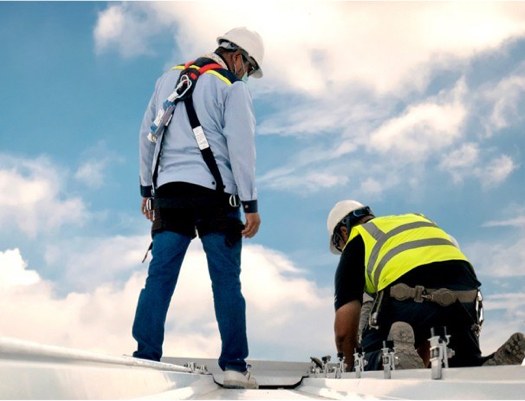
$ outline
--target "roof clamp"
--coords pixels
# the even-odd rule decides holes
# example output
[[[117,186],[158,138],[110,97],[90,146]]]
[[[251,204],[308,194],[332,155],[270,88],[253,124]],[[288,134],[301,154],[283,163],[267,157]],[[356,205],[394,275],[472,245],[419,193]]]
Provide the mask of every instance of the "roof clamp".
[[[340,351],[337,355],[339,361],[337,365],[336,364],[335,374],[335,378],[337,379],[341,379],[344,372],[346,372],[346,366],[344,354],[341,352]]]
[[[364,371],[364,367],[369,363],[365,360],[364,353],[361,347],[357,347],[355,350],[354,357],[354,366],[356,374],[356,378],[361,378],[362,372]]]
[[[311,373],[315,375],[320,374],[323,369],[323,365],[321,361],[316,357],[310,357],[311,361],[312,362],[308,373]]]
[[[310,357],[312,363],[308,373],[315,375],[321,375],[326,378],[333,374],[335,378],[340,378],[341,374],[340,370],[341,362],[338,364],[330,363],[331,356],[327,355],[322,357],[321,360],[316,357]],[[343,361],[344,364],[344,358]]]
[[[384,379],[391,379],[391,373],[395,368],[395,361],[396,359],[394,349],[394,345],[393,341],[383,341],[382,355],[382,359],[384,371]]]
[[[447,335],[446,328],[445,326],[437,328],[431,328],[430,349],[431,373],[431,378],[435,380],[439,380],[443,378],[443,368],[448,368],[448,359],[452,357],[455,353],[453,350],[447,347],[450,341],[450,335]]]
[[[322,357],[323,367],[323,372],[326,378],[329,375],[327,374],[335,372],[335,368],[329,363],[331,359],[331,356],[329,355]]]
[[[185,363],[184,366],[185,367],[189,369],[191,373],[206,374],[210,374],[208,370],[206,365],[198,365],[194,362],[187,362],[189,363]]]

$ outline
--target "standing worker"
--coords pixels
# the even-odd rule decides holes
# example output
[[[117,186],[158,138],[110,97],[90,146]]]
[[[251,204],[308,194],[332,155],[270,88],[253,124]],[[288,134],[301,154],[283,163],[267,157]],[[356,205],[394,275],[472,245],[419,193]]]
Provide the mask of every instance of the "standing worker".
[[[140,178],[143,214],[152,221],[152,257],[144,289],[140,292],[132,333],[138,344],[134,357],[157,361],[161,360],[166,316],[185,254],[192,239],[199,235],[207,258],[213,293],[215,312],[222,343],[218,364],[224,372],[224,386],[231,388],[257,388],[257,383],[248,371],[246,361],[248,354],[245,301],[241,291],[240,272],[242,237],[251,238],[257,233],[261,222],[257,206],[257,193],[255,185],[255,118],[251,96],[246,83],[248,77],[261,78],[264,53],[263,41],[258,33],[240,26],[217,38],[218,47],[214,52],[166,72],[158,80],[143,119],[140,131]],[[245,225],[241,220],[240,207],[245,215]]]
[[[353,368],[354,351],[358,345],[358,331],[364,292],[376,298],[362,334],[361,347],[367,361],[366,370],[382,370],[381,349],[385,340],[392,340],[398,357],[397,369],[422,368],[429,366],[429,342],[431,328],[445,327],[450,337],[450,346],[455,352],[448,365],[454,367],[502,364],[520,364],[525,354],[525,341],[522,333],[515,333],[494,354],[482,358],[479,346],[479,332],[482,321],[482,310],[479,286],[473,267],[458,247],[454,239],[432,221],[420,214],[410,214],[375,217],[370,208],[354,200],[344,200],[336,204],[330,212],[327,221],[331,252],[341,255],[335,278],[335,338],[337,350],[343,353],[349,370]]]

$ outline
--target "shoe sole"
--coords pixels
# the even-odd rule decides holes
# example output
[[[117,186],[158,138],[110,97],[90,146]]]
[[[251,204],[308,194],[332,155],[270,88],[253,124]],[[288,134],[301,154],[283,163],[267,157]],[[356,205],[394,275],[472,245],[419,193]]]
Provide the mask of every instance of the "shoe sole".
[[[230,389],[258,389],[258,386],[245,386],[247,385],[242,383],[231,381],[227,382],[224,382],[223,384],[223,388]]]
[[[514,333],[495,353],[493,357],[485,362],[482,366],[510,365],[520,365],[525,357],[525,338],[523,333]]]
[[[421,369],[425,367],[422,359],[414,348],[415,338],[412,327],[408,323],[402,322],[394,322],[391,327],[388,339],[394,342],[395,354],[397,358],[396,365],[396,369]]]

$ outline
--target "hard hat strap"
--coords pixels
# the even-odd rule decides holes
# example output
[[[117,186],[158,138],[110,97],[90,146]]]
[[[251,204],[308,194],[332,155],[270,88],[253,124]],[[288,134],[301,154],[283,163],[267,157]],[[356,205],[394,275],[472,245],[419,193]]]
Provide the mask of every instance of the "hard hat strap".
[[[366,206],[361,208],[360,208],[353,211],[348,214],[343,218],[339,224],[342,225],[346,226],[346,227],[349,233],[350,229],[357,224],[357,223],[362,217],[369,216],[369,215],[374,216],[370,208],[371,207]]]

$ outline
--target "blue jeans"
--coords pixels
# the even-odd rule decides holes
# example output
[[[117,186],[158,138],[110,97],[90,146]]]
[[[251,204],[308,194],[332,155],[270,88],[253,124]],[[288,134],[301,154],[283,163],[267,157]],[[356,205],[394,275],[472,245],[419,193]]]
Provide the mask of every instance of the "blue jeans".
[[[215,312],[222,343],[222,348],[218,363],[221,368],[243,372],[247,369],[245,359],[248,355],[248,348],[246,330],[245,301],[241,291],[240,272],[240,263],[242,240],[237,241],[232,247],[225,244],[225,233],[212,232],[200,237],[206,254],[212,286]],[[174,291],[185,254],[191,241],[191,237],[172,231],[165,230],[153,234],[152,260],[149,266],[145,287],[140,294],[132,330],[133,336],[139,345],[133,356],[139,358],[159,361],[162,355],[162,346],[164,339],[164,329],[167,312]]]

